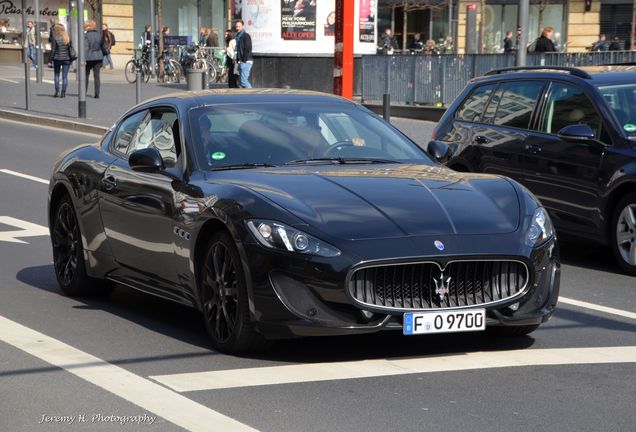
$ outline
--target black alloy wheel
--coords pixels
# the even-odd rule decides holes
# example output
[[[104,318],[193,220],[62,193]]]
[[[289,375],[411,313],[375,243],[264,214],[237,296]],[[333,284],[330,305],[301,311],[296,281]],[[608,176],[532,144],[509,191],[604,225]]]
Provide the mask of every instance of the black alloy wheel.
[[[612,224],[611,243],[614,254],[618,264],[625,273],[636,276],[636,193],[630,193],[621,200],[616,208]]]
[[[262,336],[255,331],[250,321],[247,298],[247,292],[244,272],[236,246],[230,236],[226,233],[217,233],[210,241],[200,269],[200,299],[206,328],[214,346],[217,350],[228,353],[236,353],[261,349],[266,346],[266,342]]]
[[[68,196],[61,199],[55,210],[52,231],[53,260],[55,274],[59,285],[63,293],[70,296],[89,295],[99,295],[108,294],[113,288],[113,284],[108,281],[88,277],[86,273],[80,227],[73,206]]]

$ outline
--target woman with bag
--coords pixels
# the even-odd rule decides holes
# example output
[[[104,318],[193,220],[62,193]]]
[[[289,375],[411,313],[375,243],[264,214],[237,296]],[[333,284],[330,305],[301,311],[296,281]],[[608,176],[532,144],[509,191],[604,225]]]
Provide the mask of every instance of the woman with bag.
[[[53,63],[54,69],[54,80],[55,92],[54,97],[65,97],[68,84],[68,73],[70,65],[76,58],[76,54],[69,37],[63,25],[58,23],[54,25],[51,40],[51,53],[50,57]],[[62,74],[62,86],[60,95],[60,71]]]
[[[102,39],[97,29],[96,23],[92,19],[85,22],[85,33],[84,37],[86,66],[86,92],[88,89],[89,78],[91,69],[93,71],[95,84],[94,85],[94,97],[99,99],[100,89],[100,70],[102,66],[103,59],[107,52],[103,44]]]
[[[237,58],[236,51],[236,41],[230,31],[226,31],[225,35],[226,49],[226,64],[228,79],[228,88],[238,88],[238,73],[236,59]]]

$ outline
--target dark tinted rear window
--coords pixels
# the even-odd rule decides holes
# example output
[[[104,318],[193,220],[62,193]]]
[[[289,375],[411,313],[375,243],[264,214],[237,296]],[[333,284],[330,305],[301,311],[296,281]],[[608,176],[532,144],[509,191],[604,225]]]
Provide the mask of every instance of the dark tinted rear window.
[[[487,85],[485,86],[481,86],[475,89],[459,108],[456,114],[456,119],[473,122],[479,122],[482,114],[490,96],[491,92],[495,89],[496,85]]]

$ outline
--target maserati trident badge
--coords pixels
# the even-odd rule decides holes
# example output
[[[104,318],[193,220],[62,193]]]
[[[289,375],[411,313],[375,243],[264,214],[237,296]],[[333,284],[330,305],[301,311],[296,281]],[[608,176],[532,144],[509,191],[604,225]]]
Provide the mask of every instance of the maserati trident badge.
[[[443,251],[445,248],[444,244],[440,241],[439,240],[435,240],[434,243],[435,246],[438,250]]]
[[[446,295],[449,294],[449,290],[451,277],[450,276],[445,279],[443,272],[442,272],[439,279],[435,278],[433,279],[435,284],[435,292],[439,297],[440,302],[443,302]]]

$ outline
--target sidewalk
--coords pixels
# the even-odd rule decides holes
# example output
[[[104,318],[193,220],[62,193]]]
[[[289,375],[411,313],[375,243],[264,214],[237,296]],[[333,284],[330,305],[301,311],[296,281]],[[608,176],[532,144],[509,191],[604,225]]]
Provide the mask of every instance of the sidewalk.
[[[54,98],[53,70],[49,68],[44,68],[43,82],[38,84],[35,80],[35,70],[30,70],[31,104],[31,109],[26,112],[24,69],[23,65],[0,65],[0,110],[8,109],[12,111],[26,113],[95,125],[109,127],[123,114],[136,103],[135,85],[126,82],[123,70],[103,70],[100,75],[101,81],[100,99],[94,99],[94,82],[91,74],[86,99],[86,119],[78,119],[78,85],[75,73],[69,72],[68,79],[69,81],[66,98]],[[152,78],[148,84],[142,84],[141,101],[176,91],[182,91],[187,89],[186,83],[174,84],[158,84]]]

